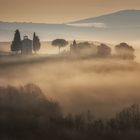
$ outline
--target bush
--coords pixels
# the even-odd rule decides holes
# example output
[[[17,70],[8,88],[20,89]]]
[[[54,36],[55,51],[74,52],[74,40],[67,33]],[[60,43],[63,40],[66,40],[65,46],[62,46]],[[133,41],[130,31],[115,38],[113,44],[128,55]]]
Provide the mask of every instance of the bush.
[[[50,101],[49,101],[43,93],[40,88],[35,85],[31,84],[27,84],[29,85],[22,86],[18,88],[12,86],[4,87],[0,87],[0,134],[0,138],[4,136],[5,137],[9,137],[13,138],[14,136],[12,135],[15,135],[18,140],[18,135],[25,135],[25,137],[33,135],[37,132],[43,132],[48,126],[49,122],[51,118],[58,118],[62,116],[61,110],[59,106],[56,102]]]

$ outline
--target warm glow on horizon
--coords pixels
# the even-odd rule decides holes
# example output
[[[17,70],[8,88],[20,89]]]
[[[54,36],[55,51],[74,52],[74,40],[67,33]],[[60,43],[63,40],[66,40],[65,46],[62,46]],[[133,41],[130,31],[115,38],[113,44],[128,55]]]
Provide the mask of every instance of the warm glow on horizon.
[[[29,22],[50,23],[60,23],[67,22],[84,18],[92,17],[97,16],[108,13],[124,9],[140,9],[139,4],[140,6],[140,1],[138,0],[132,0],[134,1],[128,0],[122,0],[124,1],[118,0],[119,1],[111,0],[81,0],[31,0],[30,1],[24,0],[0,0],[0,20],[2,21],[6,21]]]

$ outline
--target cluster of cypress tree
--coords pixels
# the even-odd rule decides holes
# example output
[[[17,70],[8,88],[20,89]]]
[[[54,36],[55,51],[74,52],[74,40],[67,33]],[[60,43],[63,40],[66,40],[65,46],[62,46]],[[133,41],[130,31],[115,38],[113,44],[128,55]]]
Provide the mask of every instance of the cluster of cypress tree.
[[[16,55],[20,50],[21,52],[22,46],[22,42],[20,34],[20,31],[17,29],[15,32],[14,38],[11,45],[11,50],[12,52],[16,52]],[[34,32],[33,39],[33,50],[35,53],[40,50],[41,45],[40,40],[38,36],[37,37],[35,33]]]

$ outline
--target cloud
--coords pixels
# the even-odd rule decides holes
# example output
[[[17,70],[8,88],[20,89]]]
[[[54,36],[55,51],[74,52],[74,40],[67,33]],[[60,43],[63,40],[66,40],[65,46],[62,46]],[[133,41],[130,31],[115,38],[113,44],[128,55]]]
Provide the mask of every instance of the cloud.
[[[72,24],[66,24],[70,26],[81,27],[88,27],[101,28],[106,28],[106,25],[103,23],[76,23]]]

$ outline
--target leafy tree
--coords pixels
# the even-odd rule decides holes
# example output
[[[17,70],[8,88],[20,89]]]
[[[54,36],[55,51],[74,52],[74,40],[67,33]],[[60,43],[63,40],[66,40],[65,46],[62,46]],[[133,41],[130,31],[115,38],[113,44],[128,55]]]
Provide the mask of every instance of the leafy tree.
[[[57,39],[52,41],[52,45],[58,47],[59,49],[59,53],[60,55],[60,51],[61,47],[64,47],[68,45],[68,41],[67,41],[63,39]]]
[[[12,42],[11,47],[11,51],[16,52],[17,55],[18,51],[22,50],[21,49],[21,44],[22,46],[21,42],[22,44],[21,40],[20,33],[18,29],[15,31],[14,40]]]
[[[134,59],[135,55],[134,57],[134,50],[135,52],[134,48],[126,43],[120,43],[120,44],[115,46],[115,51],[116,49],[117,54],[120,58],[127,59]]]
[[[94,44],[89,42],[83,42],[77,43],[74,39],[73,44],[70,45],[70,50],[72,54],[76,54],[78,56],[83,57],[92,56],[93,54],[93,52]]]
[[[97,48],[97,55],[103,57],[111,55],[111,48],[105,44],[100,44]]]
[[[36,54],[37,50],[38,52],[41,46],[40,40],[38,36],[37,37],[35,33],[34,32],[33,39],[33,49],[35,52]]]

